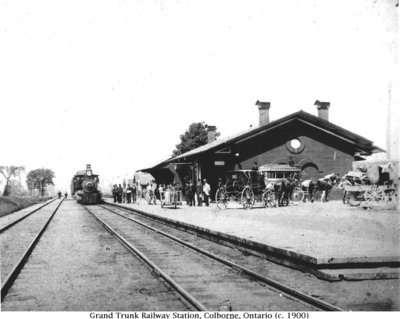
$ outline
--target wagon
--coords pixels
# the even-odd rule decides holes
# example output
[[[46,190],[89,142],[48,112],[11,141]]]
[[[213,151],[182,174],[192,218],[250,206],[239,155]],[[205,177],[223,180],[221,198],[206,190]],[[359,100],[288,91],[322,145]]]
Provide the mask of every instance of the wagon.
[[[344,202],[349,204],[352,206],[358,206],[365,201],[366,206],[371,206],[382,205],[389,202],[393,201],[397,194],[397,190],[395,187],[391,187],[387,185],[346,185],[344,188],[346,194],[344,198]]]
[[[343,202],[351,205],[352,206],[359,206],[365,199],[364,194],[366,190],[370,188],[370,182],[366,174],[359,172],[354,171],[350,171],[342,177],[342,183],[344,184],[343,189],[344,194],[343,195]]]
[[[182,205],[182,192],[178,190],[166,190],[160,192],[160,200],[162,209],[165,206],[174,206],[175,209],[177,206],[178,205]]]
[[[225,209],[232,205],[232,203],[238,203],[246,209],[253,207],[257,197],[261,196],[263,191],[262,177],[257,170],[237,170],[233,171],[228,171],[225,176],[226,180],[225,184],[220,184],[215,196],[217,207],[220,209]]]
[[[275,195],[273,186],[276,182],[289,177],[296,173],[300,173],[300,169],[298,168],[282,164],[269,164],[260,167],[258,170],[238,170],[226,172],[226,183],[219,186],[219,187],[216,193],[216,204],[219,209],[226,209],[234,203],[237,203],[243,206],[243,208],[248,209],[253,207],[256,201],[262,202],[264,207],[276,206]],[[296,201],[302,201],[304,194],[300,187],[295,187],[291,200]]]
[[[352,206],[358,206],[362,204],[367,207],[376,206],[382,206],[391,202],[394,202],[398,194],[397,187],[398,178],[397,175],[397,162],[389,161],[375,161],[373,162],[363,161],[353,163],[353,168],[358,169],[354,171],[351,171],[344,175],[343,202]]]

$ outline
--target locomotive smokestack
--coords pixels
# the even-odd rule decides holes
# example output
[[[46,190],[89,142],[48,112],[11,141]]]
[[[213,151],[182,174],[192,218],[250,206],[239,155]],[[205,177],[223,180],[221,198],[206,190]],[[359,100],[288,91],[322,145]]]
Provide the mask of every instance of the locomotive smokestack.
[[[262,126],[269,123],[270,121],[269,116],[270,102],[260,102],[258,99],[255,105],[257,105],[259,110],[259,126]]]
[[[318,113],[318,117],[323,119],[327,121],[329,121],[329,114],[330,102],[322,102],[318,100],[316,100],[315,104],[313,104],[317,106]]]
[[[87,164],[86,170],[86,174],[87,176],[91,176],[92,175],[91,164]]]

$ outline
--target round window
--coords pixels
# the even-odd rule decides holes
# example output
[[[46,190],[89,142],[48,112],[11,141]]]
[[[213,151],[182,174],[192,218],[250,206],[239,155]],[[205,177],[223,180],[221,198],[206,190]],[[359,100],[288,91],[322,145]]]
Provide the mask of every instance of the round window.
[[[292,153],[300,153],[304,148],[304,144],[299,138],[295,138],[290,140],[286,143],[286,145],[288,150]]]
[[[301,145],[301,142],[297,139],[292,139],[290,142],[290,146],[294,148],[294,149],[298,149]]]

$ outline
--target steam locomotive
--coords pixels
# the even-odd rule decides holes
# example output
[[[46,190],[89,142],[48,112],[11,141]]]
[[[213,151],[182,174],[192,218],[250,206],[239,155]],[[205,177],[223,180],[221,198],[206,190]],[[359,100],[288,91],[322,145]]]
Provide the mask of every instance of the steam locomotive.
[[[99,179],[98,175],[94,175],[91,168],[91,164],[87,164],[86,170],[82,170],[77,172],[72,179],[71,184],[71,194],[76,198],[78,203],[87,205],[94,204],[98,204],[102,202],[101,198],[101,194],[98,188]]]

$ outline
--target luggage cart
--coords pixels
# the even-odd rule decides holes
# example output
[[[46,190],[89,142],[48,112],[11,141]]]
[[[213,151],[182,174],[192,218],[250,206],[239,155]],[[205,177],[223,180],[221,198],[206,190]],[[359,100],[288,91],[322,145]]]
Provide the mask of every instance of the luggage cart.
[[[165,191],[161,191],[160,194],[161,207],[163,208],[165,206],[174,206],[175,209],[177,206],[178,205],[182,205],[182,193],[181,191],[173,190],[167,190]]]

